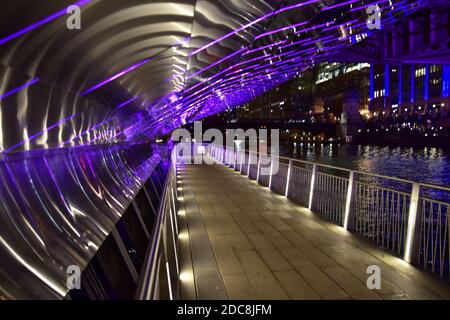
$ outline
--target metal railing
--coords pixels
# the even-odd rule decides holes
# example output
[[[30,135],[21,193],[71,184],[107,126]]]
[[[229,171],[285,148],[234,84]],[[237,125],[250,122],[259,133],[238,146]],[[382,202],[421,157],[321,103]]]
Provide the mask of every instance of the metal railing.
[[[207,147],[208,155],[217,161],[231,167],[276,193],[281,194],[321,216],[370,241],[411,263],[446,277],[450,276],[449,258],[450,252],[450,188],[392,177],[279,156],[273,156],[228,148],[212,144]],[[268,174],[262,174],[263,169],[271,168],[276,163],[278,170],[265,170]]]
[[[146,254],[145,263],[139,280],[136,298],[140,300],[171,300],[178,299],[180,295],[179,280],[179,258],[177,208],[177,191],[176,168],[176,162],[172,162],[165,183],[154,227],[152,233],[150,244]]]
[[[450,204],[443,202],[420,197],[420,201],[419,208],[421,208],[420,215],[421,222],[420,225],[420,249],[422,253],[419,260],[419,263],[421,267],[429,269],[433,272],[439,273],[443,277],[449,274],[450,234],[449,220],[450,216]]]

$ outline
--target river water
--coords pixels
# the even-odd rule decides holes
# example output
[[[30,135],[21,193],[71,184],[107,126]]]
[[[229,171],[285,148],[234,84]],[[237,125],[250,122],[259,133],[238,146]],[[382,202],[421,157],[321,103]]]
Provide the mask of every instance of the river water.
[[[295,146],[291,143],[280,146],[280,154],[285,156],[332,165],[349,169],[397,177],[420,182],[431,183],[446,186],[450,186],[450,150],[446,150],[438,148],[398,148],[361,145],[318,145],[298,144]]]

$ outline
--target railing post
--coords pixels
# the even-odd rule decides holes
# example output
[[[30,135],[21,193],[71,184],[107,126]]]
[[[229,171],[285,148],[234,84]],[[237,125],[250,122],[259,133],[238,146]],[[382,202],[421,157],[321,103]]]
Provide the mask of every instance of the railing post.
[[[251,162],[251,153],[249,150],[249,157],[247,171],[247,177],[250,177],[250,172],[251,164],[250,166]]]
[[[352,199],[353,193],[354,173],[355,172],[351,171],[350,171],[349,175],[349,179],[347,192],[345,209],[344,214],[343,226],[345,230],[349,230],[349,222],[350,220]],[[352,224],[350,227],[353,227]]]
[[[418,259],[419,253],[420,228],[421,212],[419,211],[420,189],[420,183],[413,183],[409,208],[407,231],[405,247],[404,256],[404,260],[409,263],[416,263]]]
[[[229,165],[231,168],[234,162],[234,157],[235,157],[234,153],[234,149],[232,150],[230,150],[230,156]]]
[[[257,172],[256,182],[259,182],[260,173],[261,159],[261,155],[258,156]]]
[[[288,197],[289,191],[290,179],[292,164],[293,163],[292,160],[289,160],[289,164],[288,169],[286,181],[285,196],[286,197]]]
[[[311,210],[312,210],[312,208],[314,193],[315,183],[317,171],[317,165],[315,164],[314,163],[313,168],[311,180],[310,189],[309,202],[308,209]]]
[[[270,171],[269,182],[268,186],[270,190],[272,185],[273,168],[273,164],[274,158],[272,155],[270,158]]]
[[[232,151],[231,149],[230,162],[230,167],[231,169],[234,165],[235,161],[235,153],[234,148]]]

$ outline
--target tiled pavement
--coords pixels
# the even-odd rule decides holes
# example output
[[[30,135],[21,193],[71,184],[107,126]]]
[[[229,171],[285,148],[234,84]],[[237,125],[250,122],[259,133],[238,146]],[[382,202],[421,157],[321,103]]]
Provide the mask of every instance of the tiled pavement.
[[[197,299],[450,299],[450,284],[412,266],[335,225],[261,186],[229,168],[221,165],[182,165],[179,171],[182,198],[180,202],[185,213],[189,232],[190,252],[182,251],[181,255],[191,255]],[[365,284],[369,275],[366,272],[368,265],[378,265],[381,269],[381,290],[370,291]]]

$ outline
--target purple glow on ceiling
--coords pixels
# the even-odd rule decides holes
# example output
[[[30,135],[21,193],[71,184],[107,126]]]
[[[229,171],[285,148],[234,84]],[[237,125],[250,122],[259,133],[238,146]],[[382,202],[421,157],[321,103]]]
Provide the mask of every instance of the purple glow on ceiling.
[[[189,57],[193,56],[217,43],[218,43],[256,24],[271,17],[283,12],[302,7],[308,5],[313,4],[318,2],[320,0],[310,0],[305,2],[292,5],[273,11],[258,18],[248,23],[229,33],[224,35],[200,48],[193,51],[189,54]]]
[[[180,94],[178,101],[157,106],[158,102],[148,107],[155,109],[158,113],[151,113],[144,125],[157,131],[162,128],[180,123],[177,119],[184,123],[198,119],[198,115],[205,116],[220,112],[227,108],[235,107],[255,98],[260,94],[278,85],[317,63],[324,60],[328,56],[351,45],[356,37],[365,38],[369,35],[365,18],[365,11],[352,14],[335,17],[326,16],[317,23],[317,19],[305,21],[294,22],[286,26],[277,26],[277,29],[268,31],[256,36],[254,42],[208,65],[198,66],[187,78],[185,83],[175,87]],[[251,22],[213,41],[207,45],[192,52],[192,55],[254,24]],[[402,6],[394,2],[390,8],[391,12],[386,19],[387,24],[395,22],[393,13],[406,10],[403,1],[398,1]],[[265,37],[288,29],[294,36],[284,38],[277,41]],[[318,2],[314,0],[295,4],[275,11],[276,14]],[[364,3],[364,7],[378,2],[372,1]],[[165,79],[169,81],[182,76],[178,75]],[[269,13],[260,18],[266,18],[273,13]],[[408,13],[414,10],[408,8]]]
[[[130,123],[120,124],[121,128],[132,127],[125,136],[129,139],[147,134],[166,133],[179,126],[241,105],[276,87],[340,50],[348,48],[357,37],[366,37],[368,32],[364,7],[377,1],[348,1],[335,4],[322,8],[322,4],[313,8],[315,12],[329,11],[325,13],[319,13],[320,18],[300,21],[301,15],[290,14],[288,20],[284,17],[263,31],[262,24],[257,24],[270,17],[298,8],[319,3],[319,0],[311,0],[298,3],[276,10],[250,22],[190,53],[190,57],[250,27],[259,32],[250,43],[220,55],[212,63],[209,59],[197,59],[197,64],[187,63],[192,68],[185,71],[185,67],[177,69],[175,74],[164,81],[164,84],[173,79],[174,85],[171,92],[166,92],[164,97],[145,106],[145,110],[136,111],[130,119]],[[114,124],[108,124],[102,127],[95,126],[64,143],[70,143],[89,132],[89,138],[80,140],[80,144],[89,143],[95,141],[99,143],[111,140],[121,132]],[[129,73],[151,60],[147,59],[133,65],[84,91],[82,97]],[[362,2],[361,13],[353,8],[351,13],[334,17],[331,9]],[[384,20],[385,25],[395,23],[395,13],[406,8],[397,4],[405,1],[393,1],[391,14]],[[115,106],[115,110],[121,109],[133,103],[143,96],[144,92],[135,92],[135,96]],[[69,120],[65,119],[6,151],[6,153]],[[184,45],[191,37],[186,37],[178,45]],[[139,121],[136,120],[135,114],[139,115]]]
[[[16,88],[12,89],[12,90],[1,95],[0,96],[0,100],[1,100],[18,92],[39,82],[39,79],[37,78],[34,79]]]
[[[87,90],[80,94],[81,98],[82,97],[90,93],[107,84],[117,79],[134,70],[140,67],[150,61],[152,59],[146,59],[133,65],[120,72],[101,82]]]
[[[150,130],[167,132],[174,128],[181,123],[188,123],[233,107],[241,105],[297,75],[319,61],[323,61],[326,57],[350,46],[354,37],[366,37],[368,33],[365,12],[362,14],[341,16],[337,19],[327,16],[328,21],[317,24],[313,21],[299,22],[260,34],[250,48],[242,48],[198,70],[189,77],[190,82],[182,92],[181,98],[173,104],[166,104],[158,110],[158,114],[150,115],[144,127]],[[268,35],[287,30],[292,30],[296,36],[268,44],[262,35]],[[392,3],[392,13],[405,10],[404,6]],[[311,1],[280,9],[284,11],[318,1]],[[218,42],[235,33],[235,31],[212,42],[203,49]],[[395,23],[394,14],[390,14],[385,23]],[[364,7],[378,2],[365,3]],[[206,74],[203,78],[197,77],[202,73]]]
[[[1,39],[0,40],[0,45],[2,45],[27,33],[56,19],[67,14],[67,8],[65,8],[37,22],[32,24],[27,27],[16,32],[8,36]],[[91,2],[93,0],[82,0],[71,4],[81,7]]]

